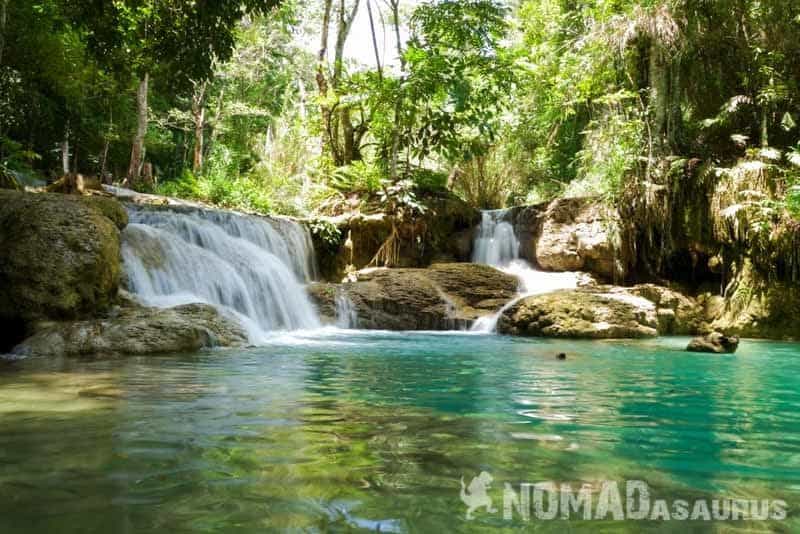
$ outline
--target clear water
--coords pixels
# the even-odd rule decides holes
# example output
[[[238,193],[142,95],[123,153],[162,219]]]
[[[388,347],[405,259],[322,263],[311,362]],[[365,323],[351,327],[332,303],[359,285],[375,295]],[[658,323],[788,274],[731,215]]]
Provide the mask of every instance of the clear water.
[[[745,341],[735,356],[713,356],[682,353],[686,338],[622,342],[570,342],[475,335],[330,331],[276,337],[264,347],[173,356],[94,361],[28,360],[0,365],[0,532],[82,533],[332,531],[457,532],[510,531],[528,526],[544,532],[661,532],[800,531],[797,518],[800,493],[800,345]],[[634,479],[648,481],[654,498],[741,497],[785,500],[790,508],[788,521],[756,523],[562,522],[508,523],[499,515],[477,511],[473,522],[466,521],[459,493],[461,476],[468,481],[480,471],[490,471],[496,482],[490,491],[496,507],[502,508],[502,482],[542,481],[581,482]],[[556,361],[555,353],[567,352],[567,361]]]

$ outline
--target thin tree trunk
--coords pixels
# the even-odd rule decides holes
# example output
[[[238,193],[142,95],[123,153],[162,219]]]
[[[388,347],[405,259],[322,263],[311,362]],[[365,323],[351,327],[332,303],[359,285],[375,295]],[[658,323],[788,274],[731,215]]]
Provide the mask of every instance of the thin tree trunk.
[[[351,9],[347,11],[346,0],[340,0],[334,63],[334,73],[332,81],[332,87],[337,94],[344,70],[344,49],[359,7],[360,0],[354,0]],[[355,145],[355,132],[353,127],[349,108],[345,106],[339,110],[333,130],[334,143],[338,146],[336,151],[339,155],[337,165],[348,165],[355,159],[357,147]],[[341,141],[339,138],[341,133]]]
[[[65,176],[70,173],[70,151],[69,136],[70,130],[69,123],[68,121],[64,133],[64,137],[61,144],[62,168],[62,174]]]
[[[371,34],[372,41],[379,81],[383,80],[381,61],[378,46],[376,35],[374,20],[371,5],[371,0],[366,0],[366,2],[369,19]]]
[[[101,158],[100,175],[100,179],[101,183],[106,183],[106,176],[108,159],[108,155],[110,144],[110,137],[113,130],[113,107],[110,112],[109,125],[107,134],[104,137],[104,144],[102,153]]]
[[[329,88],[325,70],[329,38],[329,30],[332,8],[332,0],[325,0],[324,7],[320,47],[317,59],[317,68],[316,79],[319,93],[321,98],[320,109],[322,120],[321,151],[324,155],[328,146],[333,153],[330,136],[331,117],[330,108],[326,102]]]
[[[203,168],[204,142],[205,114],[205,94],[207,86],[207,81],[199,84],[195,84],[195,90],[192,99],[192,113],[194,125],[194,136],[193,171],[198,174]]]
[[[0,0],[0,66],[2,63],[4,46],[5,42],[5,31],[7,23],[7,10],[8,0]]]
[[[390,177],[392,181],[397,181],[398,177],[398,164],[400,144],[400,135],[401,121],[400,116],[402,112],[402,93],[395,103],[395,112],[390,159]],[[400,79],[401,87],[404,82],[405,61],[403,57],[403,52],[399,24],[399,0],[391,0],[392,15],[394,20],[397,51],[401,66],[401,75]]]
[[[148,126],[148,97],[149,73],[145,73],[140,81],[137,93],[137,130],[133,142],[130,163],[128,171],[128,179],[131,186],[137,184],[140,178],[145,149],[144,144]]]
[[[333,89],[338,89],[339,84],[343,73],[344,53],[345,44],[349,35],[359,7],[360,0],[353,0],[353,4],[349,12],[346,10],[346,0],[340,0],[339,17],[337,28],[337,35],[335,48],[334,69],[334,73],[332,83]]]

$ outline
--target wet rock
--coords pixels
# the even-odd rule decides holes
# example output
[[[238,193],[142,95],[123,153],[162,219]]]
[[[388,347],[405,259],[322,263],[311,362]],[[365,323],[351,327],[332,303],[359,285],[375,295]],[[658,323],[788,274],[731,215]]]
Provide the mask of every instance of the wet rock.
[[[349,299],[358,317],[358,327],[368,329],[409,330],[441,330],[465,328],[476,318],[493,313],[517,293],[518,279],[491,267],[483,265],[462,263],[458,264],[435,264],[427,269],[377,269],[358,273],[358,282],[343,284],[315,284],[310,287],[310,293],[325,321],[336,322],[336,297]]]
[[[560,291],[523,298],[509,307],[501,316],[498,322],[498,333],[513,335],[539,337],[601,339],[616,338],[644,338],[657,336],[658,322],[655,305],[651,301],[621,292],[612,293],[599,290],[580,289]]]
[[[688,345],[686,350],[690,352],[713,353],[721,354],[728,353],[733,353],[737,350],[739,343],[739,338],[735,336],[727,336],[718,332],[714,332],[705,336],[694,338]]]
[[[22,356],[89,356],[140,355],[197,351],[203,348],[221,346],[234,346],[246,343],[246,335],[240,326],[233,321],[223,316],[212,306],[201,304],[191,304],[167,309],[134,307],[120,308],[108,318],[74,322],[42,323],[35,334],[13,349],[11,353]]]

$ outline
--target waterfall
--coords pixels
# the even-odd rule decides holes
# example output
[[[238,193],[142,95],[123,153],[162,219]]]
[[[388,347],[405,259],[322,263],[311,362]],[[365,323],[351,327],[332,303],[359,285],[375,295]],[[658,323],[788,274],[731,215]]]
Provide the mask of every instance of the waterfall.
[[[317,314],[302,285],[315,277],[315,262],[309,233],[301,224],[287,219],[267,219],[214,210],[196,209],[164,210],[129,206],[130,223],[123,233],[122,254],[130,291],[147,305],[166,307],[192,302],[207,302],[239,320],[249,333],[252,343],[262,338],[266,331],[316,328],[320,325]]]
[[[515,232],[510,210],[488,210],[482,212],[481,223],[474,243],[472,260],[476,263],[486,264],[517,277],[520,281],[520,291],[518,296],[493,315],[482,317],[475,321],[471,330],[477,332],[493,332],[502,313],[522,298],[533,295],[546,293],[562,289],[574,289],[578,286],[579,274],[572,272],[546,272],[534,268],[520,257],[520,242]]]
[[[472,262],[499,267],[506,267],[513,261],[519,259],[519,241],[515,234],[513,226],[510,221],[510,210],[490,210],[482,212],[482,218],[477,238],[475,240]]]
[[[336,326],[345,329],[353,329],[358,327],[358,314],[352,301],[346,293],[340,290],[337,293],[335,300]]]

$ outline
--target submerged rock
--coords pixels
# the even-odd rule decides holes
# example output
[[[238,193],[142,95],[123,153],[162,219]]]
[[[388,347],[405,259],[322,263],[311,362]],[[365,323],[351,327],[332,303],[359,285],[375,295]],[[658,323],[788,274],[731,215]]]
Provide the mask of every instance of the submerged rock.
[[[737,350],[739,343],[739,338],[735,336],[727,336],[718,332],[714,332],[705,336],[694,338],[688,345],[686,350],[690,352],[713,353],[723,354],[724,353],[733,353]]]
[[[189,304],[167,309],[134,307],[121,309],[109,318],[75,322],[43,323],[35,334],[13,349],[11,353],[22,356],[48,356],[141,355],[161,353],[189,352],[209,347],[243,345],[248,338],[241,327],[233,321],[223,316],[214,307],[203,304]]]
[[[324,320],[331,323],[336,322],[336,297],[349,299],[357,319],[357,327],[367,329],[408,330],[440,330],[466,328],[476,318],[493,313],[516,294],[519,282],[516,278],[486,265],[462,263],[458,264],[435,264],[427,269],[377,269],[360,273],[357,282],[345,284],[313,284],[309,290]]]
[[[541,337],[600,339],[623,338],[644,338],[657,336],[658,322],[655,305],[649,300],[621,292],[606,292],[599,290],[580,289],[560,291],[523,298],[504,311],[499,319],[497,328],[499,333],[524,336]]]
[[[0,190],[0,319],[15,326],[16,336],[26,331],[33,321],[75,319],[92,316],[109,308],[114,300],[120,280],[120,231],[127,223],[127,216],[123,207],[115,199],[49,194],[37,194]],[[3,341],[7,343],[16,341],[6,333]]]

